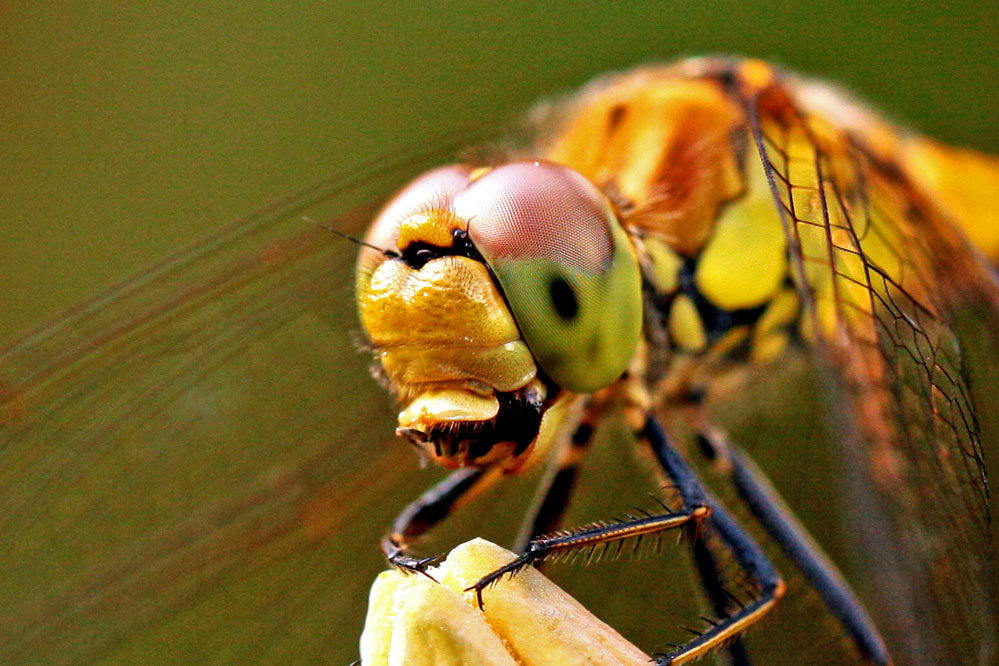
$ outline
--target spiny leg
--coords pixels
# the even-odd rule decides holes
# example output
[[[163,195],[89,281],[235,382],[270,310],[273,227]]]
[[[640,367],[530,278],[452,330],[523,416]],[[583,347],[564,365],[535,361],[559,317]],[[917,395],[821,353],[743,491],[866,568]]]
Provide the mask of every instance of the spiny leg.
[[[642,435],[650,446],[664,472],[674,483],[684,502],[702,502],[710,508],[710,518],[705,522],[706,526],[716,532],[722,543],[732,554],[740,566],[756,584],[760,591],[757,597],[732,614],[723,618],[697,637],[668,654],[657,656],[655,662],[658,666],[682,664],[700,657],[737,637],[772,609],[784,592],[784,583],[761,549],[727,512],[717,499],[707,494],[696,475],[683,458],[670,444],[662,427],[651,413],[646,420]]]
[[[718,460],[746,505],[767,532],[799,569],[846,631],[866,662],[883,666],[892,664],[884,642],[872,620],[835,565],[790,510],[762,471],[717,428],[701,425],[701,444],[708,456]]]
[[[512,575],[525,567],[552,557],[586,548],[595,549],[599,547],[633,538],[638,539],[700,522],[710,514],[705,493],[677,452],[663,454],[676,457],[676,461],[672,461],[667,471],[680,492],[683,505],[679,510],[637,517],[633,516],[611,523],[598,523],[568,531],[533,539],[520,557],[484,577],[467,589],[476,591],[479,607],[483,605],[482,594],[485,589],[507,575]],[[668,470],[680,470],[674,474]],[[681,466],[688,471],[683,472]]]
[[[559,554],[658,533],[695,524],[710,517],[709,523],[746,572],[761,589],[758,597],[673,652],[656,658],[657,665],[681,664],[701,656],[735,638],[770,610],[784,591],[784,584],[762,551],[728,514],[717,500],[708,496],[693,471],[679,453],[669,444],[665,434],[655,417],[649,414],[640,435],[649,443],[664,471],[673,482],[683,501],[683,507],[678,511],[627,520],[612,524],[597,524],[531,542],[525,554],[484,577],[467,589],[476,591],[478,604],[482,605],[482,593],[485,588],[535,562]]]
[[[525,553],[530,542],[560,529],[582,464],[590,448],[599,416],[598,410],[587,409],[570,439],[568,446],[561,451],[555,463],[553,471],[545,481],[542,490],[544,494],[526,524],[513,550],[519,553]],[[716,617],[725,617],[730,614],[731,598],[723,586],[715,559],[705,540],[698,535],[696,526],[692,526],[694,534],[690,541],[697,569]],[[751,666],[751,661],[743,643],[735,638],[726,648],[733,666]],[[540,568],[544,563],[536,562],[535,566]]]
[[[703,535],[695,535],[691,542],[691,551],[702,586],[711,605],[716,618],[728,617],[732,612],[733,597],[726,591],[716,557]],[[737,637],[727,645],[725,649],[729,655],[731,666],[751,666],[752,662],[744,643],[741,638]],[[715,621],[704,619],[714,626]]]
[[[491,486],[499,476],[496,469],[464,468],[456,471],[432,487],[405,507],[398,515],[393,523],[392,532],[381,541],[382,551],[391,564],[406,570],[423,573],[428,565],[436,561],[438,557],[415,558],[408,552],[408,542],[425,533],[453,512],[457,506]]]
[[[612,523],[599,523],[560,534],[540,538],[531,542],[526,552],[508,564],[492,572],[467,589],[467,591],[475,590],[479,606],[483,608],[482,591],[497,582],[504,576],[511,575],[536,562],[561,554],[589,547],[593,549],[613,542],[655,534],[681,527],[690,522],[703,520],[710,512],[706,506],[698,506],[668,513],[651,515]]]

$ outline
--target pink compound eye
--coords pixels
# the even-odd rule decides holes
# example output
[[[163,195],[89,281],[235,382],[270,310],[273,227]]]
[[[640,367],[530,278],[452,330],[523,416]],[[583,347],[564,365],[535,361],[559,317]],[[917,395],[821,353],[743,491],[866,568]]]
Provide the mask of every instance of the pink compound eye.
[[[576,392],[589,392],[607,385],[623,373],[636,348],[641,330],[641,282],[637,261],[628,238],[607,198],[581,174],[561,165],[542,161],[511,163],[489,171],[455,196],[452,210],[466,222],[470,238],[495,275],[524,338],[541,368],[557,385]]]
[[[397,241],[403,224],[424,212],[447,211],[456,229],[466,231],[475,249],[492,271],[524,339],[541,368],[559,386],[576,392],[589,392],[607,385],[623,373],[635,350],[641,330],[641,278],[630,241],[607,198],[580,173],[552,162],[514,162],[485,171],[477,179],[469,166],[448,166],[427,173],[402,190],[381,212],[365,239],[377,248],[398,251]],[[363,248],[358,265],[358,293],[362,293],[366,279],[386,257],[375,249]]]
[[[574,269],[596,273],[607,270],[613,256],[612,225],[617,223],[614,213],[603,194],[580,174],[563,166],[546,162],[517,162],[495,168],[475,181],[454,198],[454,212],[467,221],[471,239],[487,261],[546,259],[557,261]]]

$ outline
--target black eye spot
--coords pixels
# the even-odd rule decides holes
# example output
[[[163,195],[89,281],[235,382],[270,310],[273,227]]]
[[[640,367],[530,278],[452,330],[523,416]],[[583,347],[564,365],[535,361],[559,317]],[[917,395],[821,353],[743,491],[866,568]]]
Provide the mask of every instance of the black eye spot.
[[[558,315],[564,320],[568,321],[574,319],[578,312],[578,301],[572,287],[561,277],[555,277],[549,284],[549,291],[551,300]]]

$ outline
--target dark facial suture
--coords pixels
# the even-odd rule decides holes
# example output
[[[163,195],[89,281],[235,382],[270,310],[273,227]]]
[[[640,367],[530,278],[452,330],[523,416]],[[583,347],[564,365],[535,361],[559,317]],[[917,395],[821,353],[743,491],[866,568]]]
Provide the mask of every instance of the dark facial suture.
[[[410,243],[401,253],[402,260],[412,268],[418,270],[431,260],[446,256],[463,256],[483,263],[482,257],[472,242],[467,231],[462,229],[454,229],[452,233],[453,243],[448,247],[442,247],[422,242]]]

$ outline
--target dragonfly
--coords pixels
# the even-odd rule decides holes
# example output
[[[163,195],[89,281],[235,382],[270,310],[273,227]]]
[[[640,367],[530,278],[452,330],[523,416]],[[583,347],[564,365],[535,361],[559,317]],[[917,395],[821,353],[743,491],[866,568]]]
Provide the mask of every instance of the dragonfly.
[[[997,310],[995,276],[981,252],[999,256],[982,216],[994,182],[994,161],[907,135],[836,93],[753,61],[706,59],[618,75],[529,115],[528,129],[494,142],[514,164],[561,163],[595,187],[613,210],[628,211],[622,233],[643,243],[638,262],[643,308],[673,314],[637,334],[645,389],[635,391],[656,419],[638,435],[668,442],[682,476],[709,497],[686,564],[633,575],[635,591],[618,612],[641,631],[655,611],[642,591],[674,590],[680,617],[697,617],[689,602],[701,578],[727,589],[703,597],[721,619],[762,600],[766,581],[749,576],[733,594],[726,576],[743,565],[722,544],[725,516],[777,563],[788,591],[750,637],[753,648],[799,662],[811,645],[827,663],[854,663],[859,653],[877,661],[880,638],[897,663],[938,663],[943,656],[981,664],[994,651],[994,559],[986,481],[989,386]],[[324,662],[354,659],[369,583],[384,563],[376,547],[402,505],[430,485],[405,446],[385,441],[395,417],[356,349],[352,247],[330,236],[324,226],[359,236],[392,192],[425,171],[461,159],[486,173],[501,163],[489,149],[469,161],[456,141],[444,141],[318,184],[151,268],[27,336],[0,356],[0,519],[4,528],[0,655],[5,663]],[[739,509],[737,469],[764,486],[741,445],[708,417],[753,384],[760,393],[788,358],[817,370],[821,416],[835,423],[837,489],[823,498],[825,513],[840,512],[859,565],[857,577],[818,589],[860,601],[839,605],[809,591],[808,560],[835,578],[823,555],[797,560],[758,511]],[[700,284],[695,259],[711,246],[712,227],[741,213],[770,221],[767,243],[735,226],[724,236],[746,252],[712,252],[742,260],[713,290]],[[433,531],[440,533],[522,529],[496,505],[531,472],[510,476]],[[569,421],[585,418],[599,432],[616,402],[565,403]],[[628,464],[594,445],[586,457],[603,481]],[[740,283],[757,268],[770,272],[771,289],[755,303]],[[666,155],[663,188],[649,190],[642,155]],[[782,463],[804,470],[809,441],[785,441]],[[645,108],[606,102],[610,91],[650,91]],[[669,103],[685,110],[671,126],[641,125]],[[714,458],[688,476],[698,452],[672,440],[684,432]],[[699,295],[732,291],[750,302],[716,302],[709,318]],[[816,629],[812,618],[855,607],[863,613]],[[431,457],[417,417],[400,428]],[[543,410],[559,391],[551,370],[543,369]],[[638,148],[613,142],[640,130],[650,132]],[[812,616],[781,616],[800,597]],[[539,523],[562,523],[561,500]],[[779,251],[758,267],[749,249]],[[599,396],[587,382],[571,393]],[[368,241],[389,251],[385,237]]]

